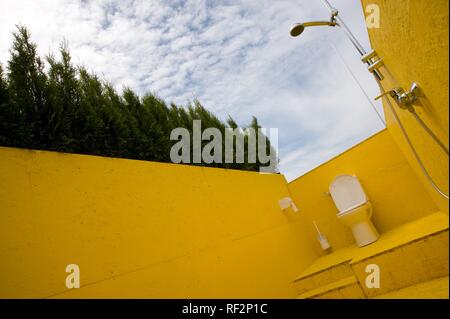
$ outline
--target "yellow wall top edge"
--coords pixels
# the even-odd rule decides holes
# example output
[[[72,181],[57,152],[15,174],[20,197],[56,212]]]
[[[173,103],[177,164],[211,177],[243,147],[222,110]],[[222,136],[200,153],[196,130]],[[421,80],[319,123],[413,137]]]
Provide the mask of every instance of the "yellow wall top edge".
[[[236,173],[254,174],[267,175],[279,175],[285,178],[283,174],[279,173],[272,173],[252,171],[235,169],[229,168],[225,168],[206,166],[198,165],[193,163],[191,164],[185,164],[165,162],[161,162],[135,159],[119,157],[112,157],[100,155],[95,155],[76,153],[63,152],[46,150],[24,148],[14,147],[0,146],[0,151],[3,149],[17,150],[24,151],[32,153],[51,153],[60,155],[65,156],[76,156],[89,158],[108,159],[112,160],[131,161],[145,163],[149,163],[153,165],[158,165],[167,166],[167,165],[180,167],[180,166],[192,169],[201,168],[211,170],[230,171]]]

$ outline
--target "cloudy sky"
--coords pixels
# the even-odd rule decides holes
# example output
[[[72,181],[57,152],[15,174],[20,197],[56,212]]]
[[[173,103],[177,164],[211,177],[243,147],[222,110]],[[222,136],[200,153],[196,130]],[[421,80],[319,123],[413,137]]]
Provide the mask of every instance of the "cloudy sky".
[[[319,0],[230,0],[226,1],[206,0],[178,1],[160,0],[0,0],[0,63],[6,64],[14,25],[21,23],[29,28],[42,56],[57,51],[60,41],[68,40],[75,64],[83,64],[118,87],[129,86],[141,94],[150,91],[170,102],[184,105],[196,98],[223,120],[230,114],[241,126],[250,123],[252,114],[257,116],[262,126],[268,128],[278,128],[278,142],[281,171],[289,181],[295,178],[382,129],[384,126],[347,69],[343,61],[350,67],[371,98],[377,95],[376,85],[359,59],[358,55],[341,30],[321,27],[308,29],[300,38],[291,38],[288,33],[293,23],[301,21],[329,19],[329,13]],[[332,4],[339,8],[340,14],[365,47],[369,49],[369,42],[364,23],[363,9],[359,1],[331,0]],[[375,104],[381,113],[381,105]]]

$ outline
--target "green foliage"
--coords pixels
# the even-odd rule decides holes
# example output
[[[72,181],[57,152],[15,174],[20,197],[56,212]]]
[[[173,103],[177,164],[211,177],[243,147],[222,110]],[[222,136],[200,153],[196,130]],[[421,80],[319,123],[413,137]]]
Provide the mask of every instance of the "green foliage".
[[[237,129],[238,125],[231,117],[224,123],[201,105],[200,101],[195,101],[185,108],[173,104],[169,106],[155,95],[148,93],[141,98],[129,88],[124,89],[121,95],[110,85],[82,67],[77,67],[72,64],[67,44],[63,43],[59,50],[59,59],[52,55],[46,57],[46,65],[38,55],[36,45],[31,42],[29,31],[24,27],[19,25],[13,35],[13,41],[6,73],[0,63],[0,145],[27,148],[116,157],[164,162],[170,162],[170,150],[175,141],[170,141],[170,134],[173,128],[183,127],[193,132],[193,120],[202,120],[202,129],[214,127],[219,129],[224,137],[226,127]],[[245,163],[229,163],[195,164],[254,171],[259,171],[260,163],[247,163],[247,156]],[[255,128],[260,127],[254,117],[250,127]],[[246,144],[249,138],[243,133]]]

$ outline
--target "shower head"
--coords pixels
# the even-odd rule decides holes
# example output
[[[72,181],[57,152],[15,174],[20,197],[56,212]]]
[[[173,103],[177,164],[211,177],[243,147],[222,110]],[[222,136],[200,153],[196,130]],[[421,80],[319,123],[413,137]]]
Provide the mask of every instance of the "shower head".
[[[303,33],[303,32],[306,27],[321,26],[332,26],[330,27],[338,26],[338,23],[334,21],[312,21],[314,22],[299,23],[293,26],[290,31],[290,35],[293,37],[296,37]]]
[[[304,29],[305,28],[303,24],[300,23],[293,26],[290,31],[290,35],[293,37],[297,37],[298,36],[302,33],[303,33]]]

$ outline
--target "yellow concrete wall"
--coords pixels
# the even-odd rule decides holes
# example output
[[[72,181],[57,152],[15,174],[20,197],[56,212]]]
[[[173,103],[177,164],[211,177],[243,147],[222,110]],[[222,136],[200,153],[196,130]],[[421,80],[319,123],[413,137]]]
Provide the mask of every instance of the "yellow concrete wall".
[[[372,221],[381,233],[400,225],[437,211],[437,207],[416,176],[387,130],[383,130],[370,138],[288,184],[289,189],[301,212],[305,216],[309,233],[314,237],[313,219],[317,222],[321,231],[326,234],[331,244],[334,249],[345,247],[354,243],[354,239],[349,228],[343,225],[336,217],[337,210],[331,197],[328,192],[330,183],[338,174],[353,174],[357,175],[373,205],[373,214]],[[317,243],[315,248],[319,249]]]
[[[283,175],[264,175],[257,173],[138,161],[7,148],[0,147],[0,297],[57,297],[188,298],[244,297],[287,298],[296,296],[292,280],[318,256],[311,239],[306,233],[304,217],[293,212],[283,213],[278,206],[278,199],[289,195]],[[81,288],[68,291],[65,286],[65,266],[72,263],[79,264],[81,272]]]
[[[387,69],[381,70],[386,77],[382,84],[386,90],[399,85],[408,90],[413,82],[418,82],[423,89],[425,96],[422,107],[416,107],[417,111],[424,120],[448,146],[449,120],[449,0],[362,0],[363,6],[372,3],[380,6],[381,20],[380,28],[370,28],[369,33],[372,46],[384,61]],[[449,172],[447,155],[437,147],[431,139],[420,127],[408,111],[398,109],[399,114],[411,138],[426,166],[437,183],[448,195],[448,180]],[[385,110],[388,126],[395,140],[425,187],[441,210],[448,213],[448,201],[444,199],[433,190],[423,175],[404,139],[390,111],[385,104]]]

